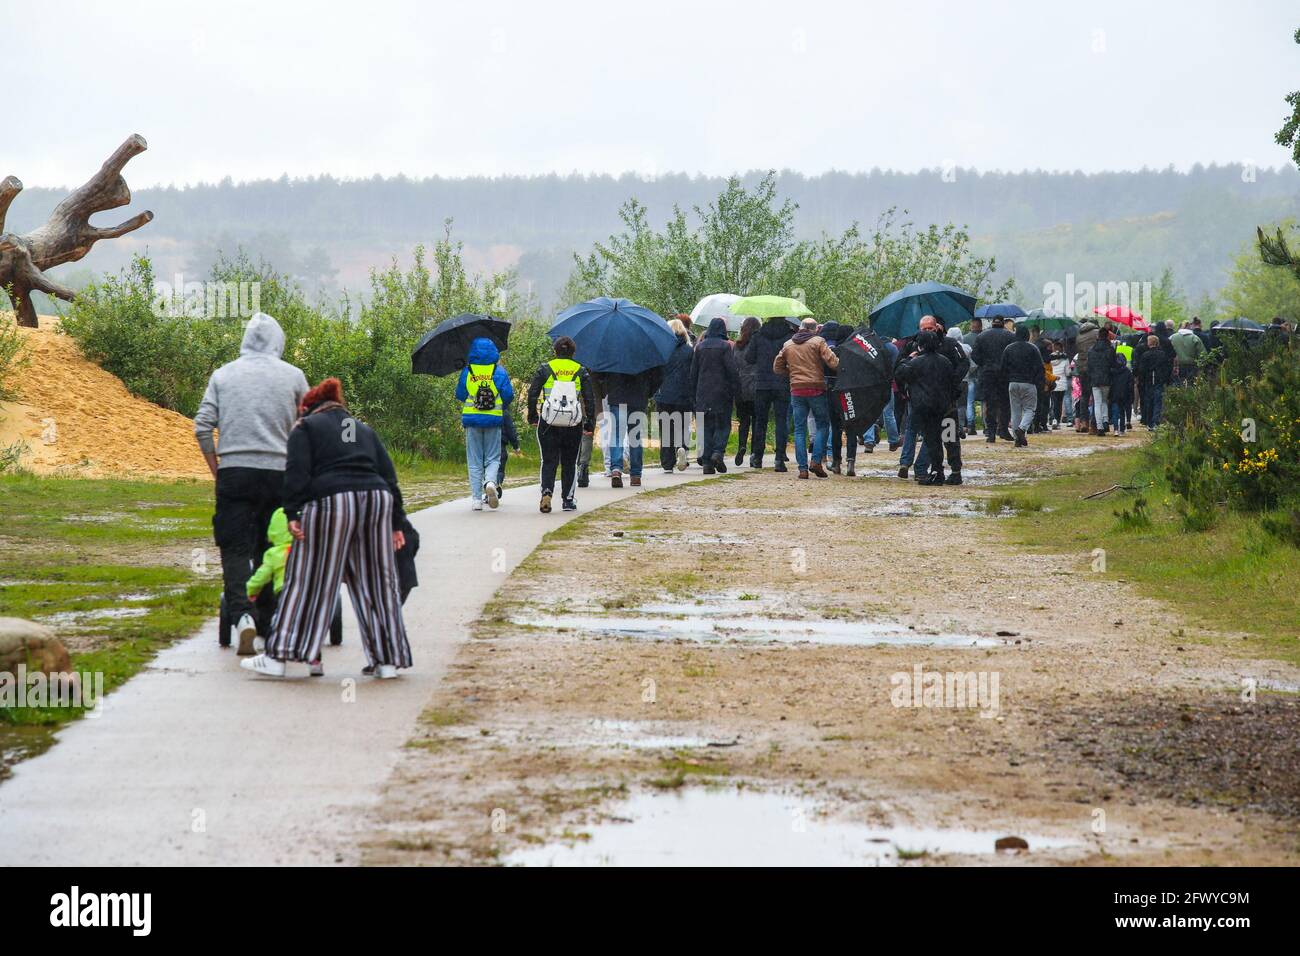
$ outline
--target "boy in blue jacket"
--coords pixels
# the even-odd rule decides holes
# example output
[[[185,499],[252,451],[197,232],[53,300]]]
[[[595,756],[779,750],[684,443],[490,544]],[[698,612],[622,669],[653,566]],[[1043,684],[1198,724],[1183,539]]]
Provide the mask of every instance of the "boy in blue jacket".
[[[462,403],[462,424],[465,428],[467,465],[473,510],[482,511],[484,499],[490,508],[495,509],[499,502],[499,489],[496,480],[501,458],[502,430],[506,407],[514,396],[512,384],[505,369],[499,365],[499,350],[490,339],[481,337],[472,341],[467,357],[467,365],[461,372],[455,392],[456,399]]]

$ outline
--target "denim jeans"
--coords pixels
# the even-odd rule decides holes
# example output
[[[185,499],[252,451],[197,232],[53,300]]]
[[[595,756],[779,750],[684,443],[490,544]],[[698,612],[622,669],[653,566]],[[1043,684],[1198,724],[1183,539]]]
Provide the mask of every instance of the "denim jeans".
[[[754,403],[754,430],[755,440],[751,450],[751,461],[756,461],[761,465],[765,446],[769,413],[773,417],[775,426],[774,443],[775,461],[780,462],[785,461],[788,444],[788,424],[790,397],[788,390],[770,389],[756,389]]]
[[[495,480],[500,463],[501,449],[501,428],[466,426],[465,433],[467,466],[471,497],[475,500],[482,500],[484,480]]]
[[[917,447],[918,429],[915,415],[909,411],[902,437],[902,444],[899,463],[901,467],[910,467],[915,463],[917,474],[924,473],[928,466],[928,449],[923,443],[918,454]]]
[[[609,452],[606,465],[613,471],[622,471],[622,463],[626,454],[629,476],[641,477],[643,464],[643,452],[642,441],[646,425],[644,413],[641,413],[642,425],[638,428],[631,428],[628,423],[629,417],[638,413],[630,411],[624,406],[611,406],[609,418]]]
[[[977,396],[978,386],[978,379],[971,379],[966,384],[965,423],[965,427],[968,432],[974,432],[975,412],[975,404]]]
[[[729,410],[703,412],[703,429],[701,455],[707,468],[714,457],[725,457],[727,443],[730,437],[731,425],[731,415]]]
[[[808,466],[807,436],[808,426],[808,416],[811,414],[815,421],[815,433],[812,452],[814,460],[820,463],[825,457],[829,436],[829,407],[825,392],[811,396],[791,396],[791,408],[794,419],[794,440],[796,460],[800,470],[806,470]]]
[[[1162,419],[1163,411],[1163,403],[1165,384],[1142,384],[1143,408],[1143,423],[1149,429],[1153,429],[1159,425]]]

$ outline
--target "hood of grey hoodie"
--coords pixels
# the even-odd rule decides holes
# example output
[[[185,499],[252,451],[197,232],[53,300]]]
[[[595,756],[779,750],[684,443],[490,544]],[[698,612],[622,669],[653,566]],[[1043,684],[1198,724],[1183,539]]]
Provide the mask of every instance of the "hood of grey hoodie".
[[[240,357],[256,354],[264,354],[279,359],[284,353],[285,337],[282,329],[274,318],[259,311],[251,317],[245,330],[240,349]]]

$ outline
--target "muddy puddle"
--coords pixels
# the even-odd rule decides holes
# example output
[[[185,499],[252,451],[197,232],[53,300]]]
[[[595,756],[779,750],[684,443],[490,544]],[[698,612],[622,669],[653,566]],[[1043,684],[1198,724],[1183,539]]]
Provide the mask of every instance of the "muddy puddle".
[[[150,608],[104,608],[90,611],[67,611],[37,616],[36,620],[47,625],[60,626],[76,625],[97,620],[141,617],[150,613]]]
[[[500,741],[519,746],[553,748],[600,748],[646,750],[668,750],[734,747],[740,742],[736,735],[708,735],[695,725],[669,721],[647,721],[591,719],[574,724],[509,727],[494,731],[494,737]]]
[[[709,507],[707,514],[714,517],[753,516],[788,519],[800,517],[988,517],[979,500],[938,494],[930,497],[916,498],[882,496],[877,504],[865,504],[855,499],[832,501],[817,506],[784,508],[734,507]],[[691,536],[662,533],[628,532],[629,536],[660,539],[687,538]],[[675,506],[666,506],[660,509],[667,512],[700,516],[700,509]],[[751,539],[738,536],[725,536],[726,540],[719,538],[717,543],[743,544]]]
[[[1028,842],[1028,850],[998,851],[995,843],[1009,832],[907,827],[881,827],[826,818],[813,800],[795,795],[729,788],[687,788],[679,791],[637,794],[613,807],[607,819],[581,829],[579,839],[519,850],[503,858],[506,865],[527,866],[891,866],[938,857],[962,857],[972,862],[1020,856],[1032,861],[1035,852],[1082,847],[1082,841],[1017,834]]]
[[[721,606],[659,603],[635,608],[645,616],[568,614],[513,617],[513,624],[557,630],[652,640],[688,640],[706,643],[727,641],[824,644],[847,646],[903,645],[962,647],[988,647],[998,645],[1001,641],[979,635],[947,633],[912,628],[893,622],[793,619],[737,614],[733,604]]]
[[[38,755],[48,749],[54,742],[54,728],[46,726],[0,723],[0,782],[11,775],[13,766],[22,761]]]

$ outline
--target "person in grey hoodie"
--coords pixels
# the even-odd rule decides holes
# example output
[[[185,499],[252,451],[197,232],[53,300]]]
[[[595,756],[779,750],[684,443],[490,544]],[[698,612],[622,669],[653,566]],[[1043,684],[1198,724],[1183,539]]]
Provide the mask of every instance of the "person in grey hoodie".
[[[195,437],[216,482],[213,524],[214,541],[221,554],[224,593],[229,619],[238,621],[239,655],[252,655],[258,631],[255,606],[247,598],[245,585],[268,543],[265,538],[272,514],[281,504],[288,438],[309,385],[301,370],[281,359],[285,342],[284,333],[274,318],[259,311],[247,323],[238,359],[219,367],[210,378],[194,420]],[[268,621],[263,619],[261,633],[266,633]],[[228,643],[229,635],[221,634],[222,644]]]

